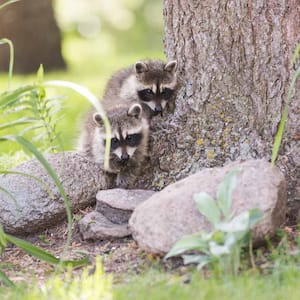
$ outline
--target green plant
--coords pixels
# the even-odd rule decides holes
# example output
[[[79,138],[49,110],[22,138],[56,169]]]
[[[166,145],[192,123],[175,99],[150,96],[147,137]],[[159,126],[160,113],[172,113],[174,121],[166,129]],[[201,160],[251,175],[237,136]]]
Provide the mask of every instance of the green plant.
[[[61,103],[58,97],[50,98],[46,97],[45,87],[43,85],[43,79],[44,73],[41,65],[37,73],[37,82],[36,84],[24,86],[15,90],[8,90],[0,95],[0,110],[3,116],[2,124],[0,124],[0,131],[6,131],[10,129],[19,136],[27,137],[27,133],[33,132],[32,136],[28,136],[32,141],[37,142],[38,148],[43,151],[48,152],[55,152],[63,148],[59,139],[59,135],[56,129],[57,124],[60,119],[60,114],[62,110]],[[25,115],[25,117],[18,117],[21,115]],[[20,131],[16,129],[20,127]]]
[[[289,87],[287,98],[279,125],[274,141],[272,152],[272,157],[271,161],[272,165],[274,165],[277,158],[282,139],[288,114],[289,106],[291,102],[293,95],[296,81],[300,75],[300,65],[295,72],[292,78],[292,80]],[[291,61],[291,65],[295,65],[294,64],[296,60],[299,55],[300,49],[300,45],[299,43],[293,54]]]
[[[64,252],[67,252],[71,240],[73,223],[70,204],[63,187],[58,177],[44,156],[40,149],[24,136],[29,131],[38,129],[43,131],[37,138],[47,137],[47,143],[50,146],[43,150],[53,151],[57,148],[52,146],[57,136],[55,128],[57,121],[54,117],[60,110],[52,109],[52,99],[46,99],[46,86],[62,86],[71,88],[87,98],[93,104],[97,110],[103,117],[107,132],[110,136],[110,126],[108,120],[105,115],[97,98],[86,89],[73,83],[61,81],[43,82],[43,70],[41,66],[38,72],[38,84],[24,86],[15,90],[8,90],[0,95],[0,110],[5,111],[9,108],[9,114],[12,115],[17,111],[25,111],[33,114],[29,117],[21,118],[0,125],[0,131],[5,129],[12,128],[15,130],[17,126],[29,125],[15,135],[5,135],[0,136],[0,142],[9,141],[16,142],[22,146],[26,151],[31,153],[44,167],[49,175],[54,181],[65,204],[68,222],[68,235]],[[60,262],[60,265],[65,265],[64,260],[53,260],[51,255],[46,252],[39,256],[39,251],[31,251],[30,254],[34,256],[49,262],[46,256],[51,257],[53,263]],[[15,245],[19,247],[25,246],[26,251],[34,246],[24,241]],[[4,273],[0,272],[0,279],[7,284],[11,286],[11,283]],[[0,186],[0,191],[7,193],[13,200],[15,200],[12,194]],[[19,173],[20,175],[29,176],[43,184],[45,184],[30,174],[23,174]],[[4,174],[15,173],[14,171],[1,170],[0,173]],[[108,163],[109,143],[106,149],[106,164]],[[4,234],[6,240],[14,238]],[[51,197],[51,191],[48,191]],[[1,244],[4,247],[6,243]]]
[[[29,254],[37,258],[54,265],[58,265],[64,267],[66,266],[75,267],[86,265],[89,261],[87,257],[77,260],[62,260],[57,258],[48,252],[24,240],[15,237],[4,232],[2,227],[0,224],[0,255],[4,250],[9,242],[12,244],[23,250]],[[5,285],[10,287],[14,287],[14,283],[7,277],[5,273],[0,270],[0,279]]]
[[[64,252],[66,252],[71,241],[73,223],[70,204],[63,187],[58,177],[44,156],[42,151],[53,152],[58,148],[53,144],[58,138],[56,131],[56,125],[59,120],[55,118],[60,110],[59,102],[56,102],[57,98],[46,98],[46,85],[43,81],[43,67],[41,66],[37,73],[37,84],[23,86],[13,90],[9,89],[0,95],[0,111],[8,120],[4,121],[0,126],[0,131],[12,129],[15,134],[0,135],[0,142],[9,141],[17,142],[27,151],[31,153],[44,167],[49,175],[54,181],[65,204],[68,222],[68,235]],[[58,259],[49,253],[23,240],[14,237],[5,233],[0,223],[0,253],[6,248],[7,243],[11,243],[27,252],[31,255],[37,258],[56,265],[63,266],[69,265],[74,266],[84,265],[89,261],[86,258],[82,260],[72,261],[66,261],[62,259]],[[51,84],[55,86],[60,85],[71,87],[75,90],[80,92],[94,104],[99,113],[103,116],[106,127],[109,132],[109,123],[100,105],[95,101],[96,97],[91,94],[84,88],[74,84],[56,81]],[[1,39],[0,44],[8,44],[10,48],[9,81],[9,88],[13,69],[13,45],[9,39]],[[41,140],[40,146],[36,145],[25,137],[26,133],[33,130],[39,130],[39,134],[35,134],[35,138],[31,138],[32,141]],[[0,278],[7,286],[13,286],[13,284],[4,272],[0,271]],[[16,200],[10,192],[0,186],[0,192],[7,193],[15,202]],[[18,0],[10,0],[1,5],[0,9],[9,4],[16,2]],[[29,174],[18,173],[20,175],[28,176],[33,178],[44,185],[39,179]],[[17,173],[13,171],[1,170],[0,173],[4,174]],[[19,113],[24,113],[26,117],[18,117]],[[107,148],[107,153],[109,153],[109,144]],[[22,128],[22,130],[17,130],[17,128]],[[51,197],[51,191],[48,191]]]
[[[8,123],[2,124],[0,127],[1,130],[19,125],[29,124],[30,126],[21,131],[16,135],[8,135],[0,136],[0,142],[9,141],[17,142],[19,144],[27,151],[31,153],[44,167],[49,175],[55,183],[63,199],[65,204],[68,222],[68,235],[64,252],[66,252],[71,241],[73,223],[70,204],[63,187],[57,175],[40,150],[30,141],[22,136],[26,133],[31,130],[44,128],[50,145],[54,142],[55,132],[55,126],[52,128],[50,123],[53,118],[44,117],[51,112],[53,115],[53,110],[46,105],[39,106],[37,103],[43,102],[46,97],[45,88],[42,84],[43,73],[41,67],[38,73],[39,83],[34,85],[25,86],[18,89],[5,92],[0,95],[0,107],[3,111],[9,107],[20,107],[25,110],[32,111],[35,117],[18,119]],[[7,242],[13,243],[17,246],[23,249],[32,255],[47,262],[64,266],[67,264],[75,266],[85,264],[87,263],[87,259],[72,262],[61,260],[25,241],[17,239],[2,232],[2,237],[0,237],[2,251],[6,246]],[[11,286],[13,284],[3,272],[0,272],[0,279],[6,284]],[[0,187],[0,191],[4,192],[11,196],[12,199],[15,200],[12,194],[8,191]],[[1,170],[0,173],[6,174],[15,173],[14,171]],[[26,176],[35,177],[29,174],[19,174]],[[42,184],[45,184],[36,178],[34,178]],[[54,85],[60,83],[59,81],[52,84]],[[49,191],[49,195],[51,196],[51,191]],[[30,103],[29,107],[25,106]]]
[[[185,264],[196,263],[199,270],[208,264],[212,265],[217,273],[230,274],[237,275],[240,265],[241,248],[245,245],[250,231],[254,226],[262,217],[258,209],[253,209],[242,213],[234,217],[230,213],[232,193],[237,183],[237,176],[238,170],[228,172],[218,188],[216,202],[211,196],[204,192],[194,195],[194,199],[198,208],[199,212],[205,216],[211,224],[214,229],[208,233],[198,233],[184,237],[175,244],[164,259],[174,256],[180,255],[188,250],[191,253],[182,255]]]
[[[68,268],[67,272],[64,274],[61,273],[52,275],[45,283],[39,284],[35,284],[30,287],[24,287],[22,288],[19,286],[13,289],[0,290],[0,298],[4,300],[9,299],[36,300],[41,299],[54,300],[59,299],[63,300],[82,299],[90,300],[99,299],[108,300],[112,299],[112,277],[104,274],[101,262],[99,257],[97,257],[95,269],[93,273],[89,272],[88,268],[84,268],[81,274],[73,274],[72,269]]]

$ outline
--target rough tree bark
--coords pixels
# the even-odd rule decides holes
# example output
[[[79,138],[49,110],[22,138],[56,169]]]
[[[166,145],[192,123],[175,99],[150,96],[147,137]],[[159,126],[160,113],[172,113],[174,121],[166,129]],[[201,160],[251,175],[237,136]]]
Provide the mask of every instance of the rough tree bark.
[[[60,33],[55,21],[52,3],[51,0],[28,0],[15,3],[4,8],[0,12],[0,38],[7,38],[13,41],[15,52],[15,71],[21,73],[28,73],[37,71],[40,64],[43,64],[46,70],[65,68],[65,63],[61,54],[61,44]],[[8,47],[0,46],[0,72],[8,71],[9,55]]]
[[[270,158],[275,134],[280,120],[285,102],[290,79],[294,72],[289,63],[293,51],[300,38],[300,12],[297,0],[257,0],[253,1],[235,0],[228,1],[208,0],[197,1],[191,0],[164,0],[165,32],[165,51],[168,59],[177,59],[182,80],[182,86],[176,101],[177,107],[174,115],[168,116],[162,121],[155,119],[151,157],[152,162],[151,167],[145,170],[146,175],[140,179],[140,185],[161,188],[173,181],[186,176],[204,167],[218,166],[232,160],[256,158]],[[290,107],[286,130],[277,163],[288,179],[290,199],[300,198],[300,87],[298,83],[294,99]]]

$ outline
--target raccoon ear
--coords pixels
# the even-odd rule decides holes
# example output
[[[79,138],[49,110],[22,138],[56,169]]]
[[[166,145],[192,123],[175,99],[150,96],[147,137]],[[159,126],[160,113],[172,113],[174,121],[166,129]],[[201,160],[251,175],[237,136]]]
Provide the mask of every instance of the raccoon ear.
[[[148,67],[147,64],[141,61],[139,61],[135,63],[135,72],[137,73],[141,73],[146,72],[148,71]]]
[[[164,66],[164,70],[172,73],[176,73],[175,72],[177,68],[177,61],[175,60],[173,60],[171,61],[165,64],[167,65]]]
[[[136,103],[132,105],[128,110],[127,114],[130,116],[132,116],[138,119],[141,118],[142,114],[142,106],[140,104]]]
[[[104,124],[103,120],[100,114],[96,112],[96,113],[93,114],[93,121],[97,124],[95,125],[101,126],[105,125]]]

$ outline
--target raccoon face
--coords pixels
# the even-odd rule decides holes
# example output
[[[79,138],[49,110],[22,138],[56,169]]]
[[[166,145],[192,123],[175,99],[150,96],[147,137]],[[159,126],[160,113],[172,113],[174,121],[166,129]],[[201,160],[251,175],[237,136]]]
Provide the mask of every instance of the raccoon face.
[[[123,168],[136,165],[137,161],[144,157],[147,151],[148,129],[148,121],[143,117],[142,106],[136,103],[130,106],[131,107],[127,110],[122,107],[117,108],[107,114],[111,125],[111,136],[110,159],[109,170],[105,170],[114,173],[119,173]],[[107,138],[103,127],[100,135],[99,135],[102,141],[102,151],[104,151],[107,140]],[[102,127],[102,120],[99,114],[95,112],[93,118],[97,125]]]
[[[154,61],[144,62],[140,61],[135,64],[135,69],[136,77],[138,82],[137,89],[138,98],[143,104],[148,106],[151,110],[153,115],[163,114],[163,111],[170,102],[175,100],[174,98],[177,86],[177,78],[176,73],[177,61],[171,61],[165,64],[160,61]]]

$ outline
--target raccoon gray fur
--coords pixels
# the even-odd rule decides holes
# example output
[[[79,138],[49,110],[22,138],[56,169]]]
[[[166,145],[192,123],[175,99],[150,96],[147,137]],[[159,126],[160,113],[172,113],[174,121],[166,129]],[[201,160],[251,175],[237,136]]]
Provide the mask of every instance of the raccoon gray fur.
[[[106,110],[106,114],[110,122],[111,128],[111,146],[108,169],[106,169],[107,181],[110,186],[115,186],[125,188],[132,188],[136,179],[139,174],[141,163],[147,154],[148,148],[149,125],[148,120],[145,116],[142,107],[139,103],[128,103],[124,102]],[[85,126],[80,138],[79,146],[79,150],[91,159],[100,164],[104,164],[106,138],[106,134],[103,122],[99,113],[92,111],[86,117]]]
[[[176,75],[177,63],[175,60],[165,63],[160,60],[145,60],[136,62],[133,66],[123,69],[114,74],[109,81],[106,87],[104,95],[104,99],[113,99],[117,96],[126,101],[133,99],[141,103],[146,114],[149,119],[159,114],[162,115],[164,110],[166,109],[171,112],[174,112],[175,106],[175,99],[178,86],[177,73]]]

